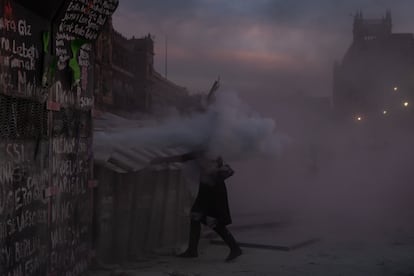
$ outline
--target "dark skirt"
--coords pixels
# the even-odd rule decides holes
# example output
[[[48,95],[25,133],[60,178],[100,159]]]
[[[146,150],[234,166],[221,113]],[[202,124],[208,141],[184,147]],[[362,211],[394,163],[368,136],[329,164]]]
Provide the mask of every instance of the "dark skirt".
[[[210,186],[200,182],[200,185],[197,197],[191,209],[192,215],[198,215],[201,222],[205,224],[209,224],[208,221],[209,219],[213,219],[217,222],[212,224],[216,224],[227,225],[232,223],[229,207],[228,201],[227,190],[224,181],[218,181],[214,186]]]

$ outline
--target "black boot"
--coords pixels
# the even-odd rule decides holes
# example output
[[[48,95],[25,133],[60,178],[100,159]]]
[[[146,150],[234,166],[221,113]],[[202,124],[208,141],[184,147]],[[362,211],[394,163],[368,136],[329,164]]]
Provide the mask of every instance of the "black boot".
[[[242,255],[242,251],[232,234],[229,231],[224,225],[220,225],[214,228],[216,232],[230,248],[230,252],[226,259],[224,260],[227,262],[231,261]]]
[[[200,237],[201,228],[201,224],[199,221],[191,220],[190,227],[189,243],[188,247],[186,251],[178,255],[178,257],[187,258],[194,258],[198,257],[198,245]]]

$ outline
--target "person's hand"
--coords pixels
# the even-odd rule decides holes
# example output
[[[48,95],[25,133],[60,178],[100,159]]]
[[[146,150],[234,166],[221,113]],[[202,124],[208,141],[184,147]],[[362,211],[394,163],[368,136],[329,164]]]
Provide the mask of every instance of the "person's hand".
[[[230,177],[234,174],[234,170],[228,165],[226,164],[219,168],[218,173],[220,177],[224,180]]]

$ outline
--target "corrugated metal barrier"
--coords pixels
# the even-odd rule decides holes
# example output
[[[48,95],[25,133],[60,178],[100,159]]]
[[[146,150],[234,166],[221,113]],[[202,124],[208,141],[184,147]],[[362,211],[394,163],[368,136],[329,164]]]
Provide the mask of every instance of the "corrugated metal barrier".
[[[187,242],[188,228],[188,214],[192,199],[190,193],[179,169],[144,170],[134,173],[120,174],[98,165],[95,169],[96,176],[99,182],[97,193],[99,208],[96,209],[97,222],[96,226],[98,237],[96,246],[98,259],[103,262],[109,263],[136,260],[148,254],[174,254]]]

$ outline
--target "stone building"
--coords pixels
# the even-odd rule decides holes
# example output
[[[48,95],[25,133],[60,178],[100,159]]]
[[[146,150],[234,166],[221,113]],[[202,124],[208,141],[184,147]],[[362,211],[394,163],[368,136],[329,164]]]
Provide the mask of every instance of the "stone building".
[[[119,111],[140,112],[151,112],[154,108],[165,107],[174,107],[178,109],[184,108],[188,94],[187,90],[166,79],[154,69],[154,42],[153,37],[149,34],[141,38],[127,38],[115,30],[109,21],[105,30],[95,45],[96,51],[101,54],[97,56],[96,69],[98,75],[95,87],[95,99],[96,107],[100,109],[115,112]]]
[[[381,19],[365,19],[361,11],[354,16],[353,31],[353,42],[345,54],[341,62],[337,62],[334,67],[333,105],[337,114],[344,118],[372,118],[404,113],[413,100],[414,78],[414,36],[410,33],[392,33],[392,14],[388,11]]]
[[[109,19],[97,41],[95,43],[95,56],[94,69],[95,73],[94,86],[94,93],[95,105],[100,107],[109,106],[113,104],[112,85],[112,79],[113,75],[112,68],[112,39],[111,35],[112,29],[112,24],[111,19]]]

